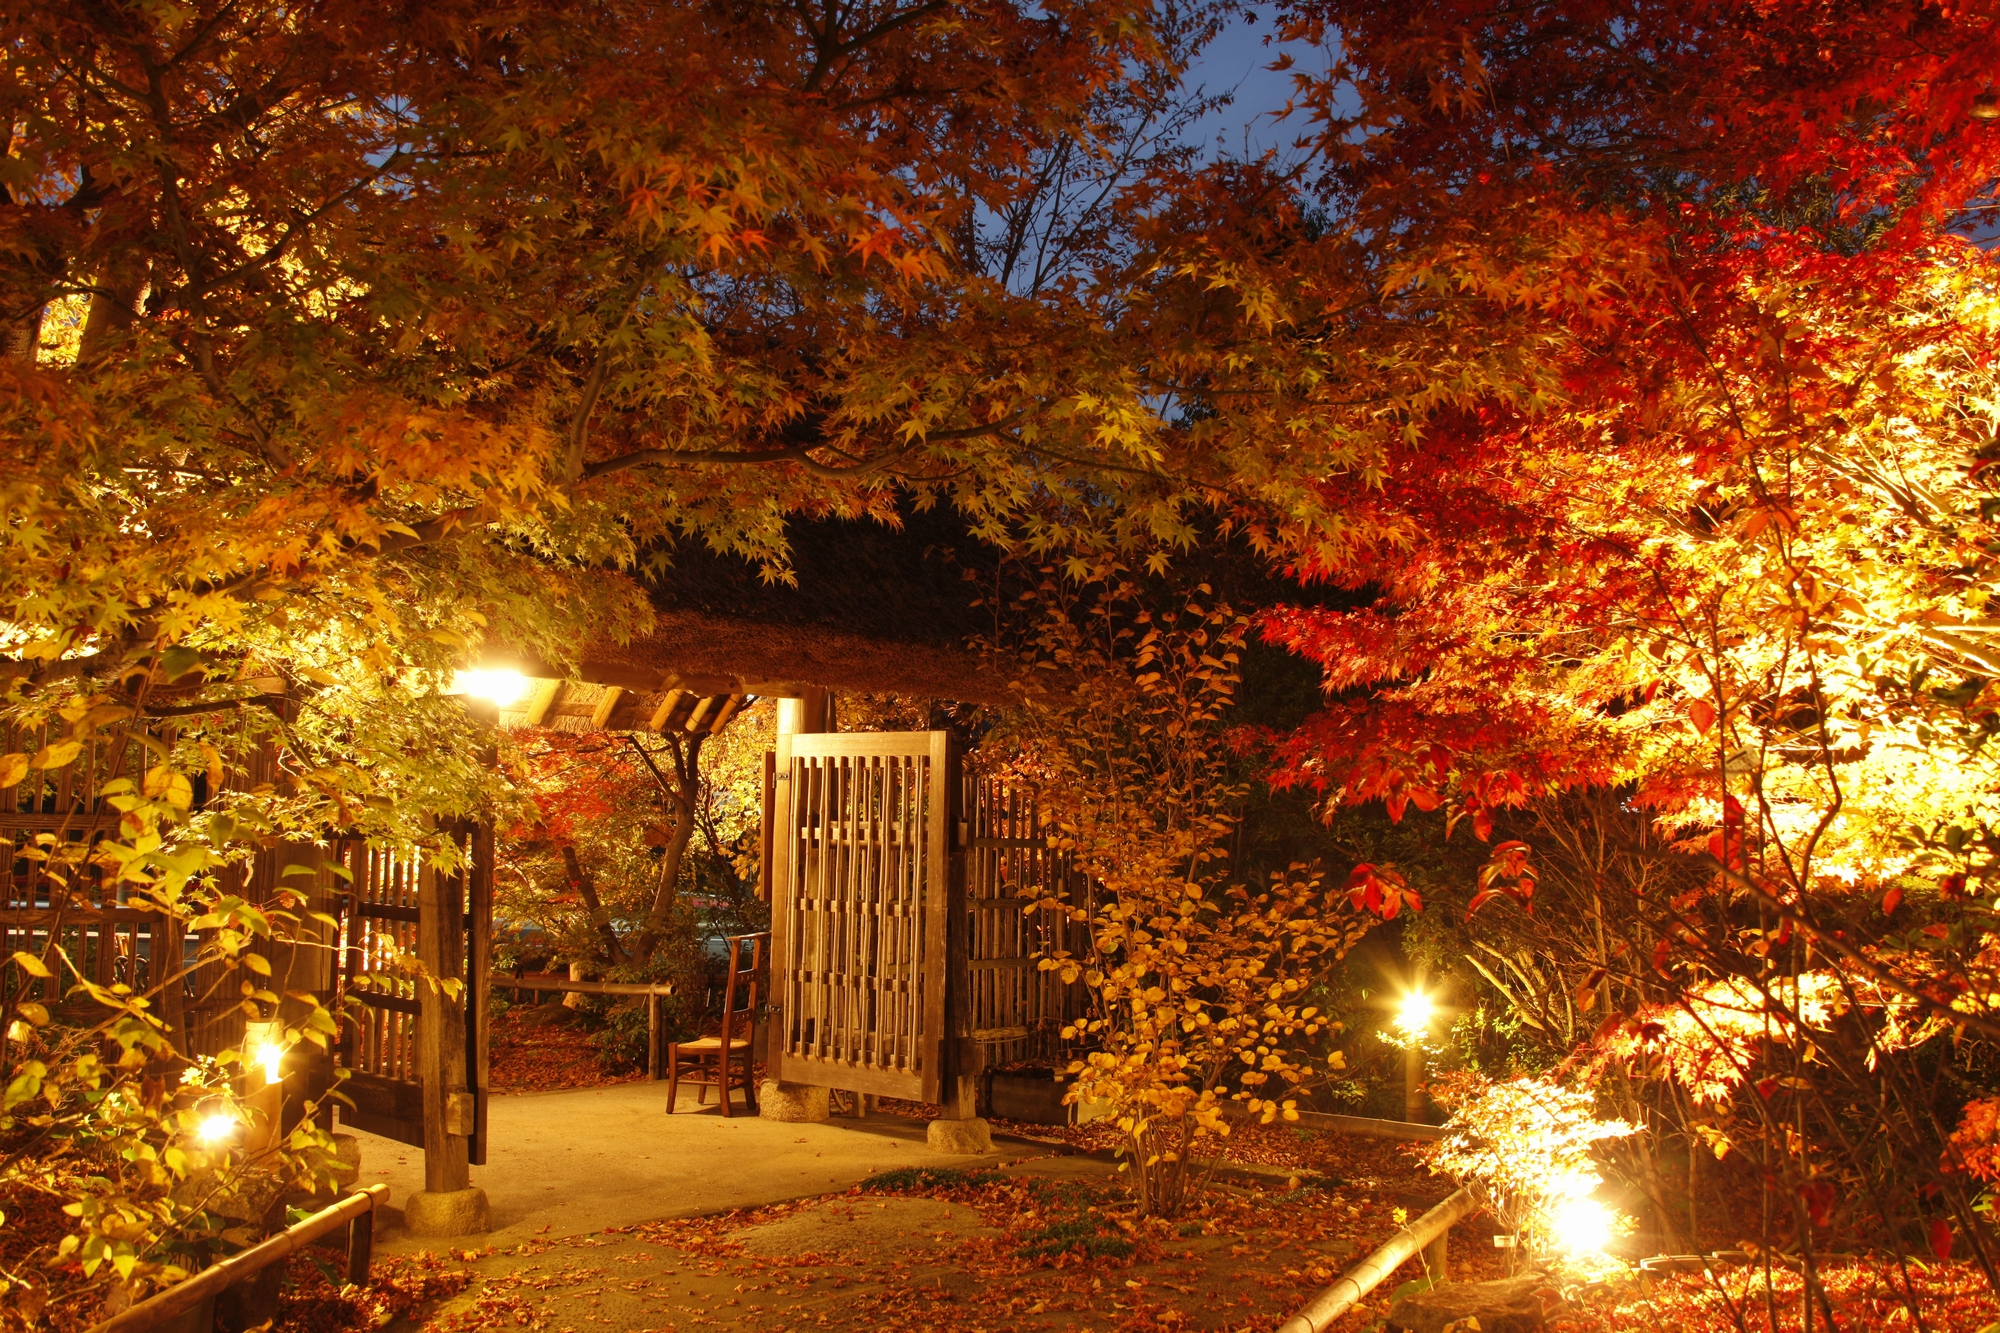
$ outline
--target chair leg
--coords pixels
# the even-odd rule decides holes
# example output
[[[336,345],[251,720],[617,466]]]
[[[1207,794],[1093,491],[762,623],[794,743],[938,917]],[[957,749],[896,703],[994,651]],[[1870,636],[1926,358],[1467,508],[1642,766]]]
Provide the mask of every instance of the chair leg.
[[[725,1047],[719,1054],[717,1079],[718,1083],[719,1102],[722,1115],[726,1118],[732,1117],[730,1094],[730,1076],[731,1062],[729,1050]]]
[[[668,1080],[666,1114],[674,1114],[676,1107],[679,1065],[678,1047],[677,1043],[670,1043],[667,1048]]]

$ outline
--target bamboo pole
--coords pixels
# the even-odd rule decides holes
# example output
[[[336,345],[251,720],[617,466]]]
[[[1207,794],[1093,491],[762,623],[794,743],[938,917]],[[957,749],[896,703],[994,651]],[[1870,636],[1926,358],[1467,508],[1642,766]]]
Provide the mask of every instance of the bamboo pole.
[[[1477,1212],[1480,1206],[1468,1191],[1462,1188],[1400,1231],[1314,1298],[1277,1329],[1277,1333],[1320,1333],[1365,1297],[1402,1264],[1448,1231],[1453,1224]]]
[[[230,1257],[92,1327],[87,1333],[144,1333],[192,1309],[203,1300],[293,1254],[352,1219],[368,1218],[350,1245],[351,1260],[358,1252],[361,1273],[355,1273],[351,1261],[349,1280],[364,1284],[369,1252],[372,1247],[372,1212],[387,1200],[389,1187],[378,1182],[319,1212],[250,1249]]]

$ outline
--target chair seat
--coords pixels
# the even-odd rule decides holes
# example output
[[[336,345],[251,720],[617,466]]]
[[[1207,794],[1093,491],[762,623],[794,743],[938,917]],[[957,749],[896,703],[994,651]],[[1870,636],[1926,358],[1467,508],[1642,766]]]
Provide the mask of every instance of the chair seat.
[[[723,1047],[720,1037],[705,1037],[691,1041],[672,1043],[674,1049],[684,1052],[718,1051]],[[732,1038],[729,1044],[731,1050],[744,1049],[751,1045],[750,1039]]]

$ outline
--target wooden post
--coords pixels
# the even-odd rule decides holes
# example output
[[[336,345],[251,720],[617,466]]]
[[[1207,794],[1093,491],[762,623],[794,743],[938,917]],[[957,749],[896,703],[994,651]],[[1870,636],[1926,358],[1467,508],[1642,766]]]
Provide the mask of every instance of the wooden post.
[[[971,915],[966,899],[965,846],[957,816],[961,808],[961,757],[946,732],[933,732],[930,759],[939,780],[936,816],[931,827],[930,863],[942,872],[944,881],[931,906],[943,923],[943,948],[930,955],[942,961],[942,1050],[946,1064],[940,1098],[944,1114],[927,1128],[927,1139],[932,1149],[957,1155],[991,1151],[990,1127],[979,1115],[978,1097],[985,1049],[974,1037],[970,975]]]
[[[419,985],[418,1056],[424,1115],[425,1191],[443,1194],[470,1188],[468,1138],[472,1125],[454,1123],[453,1111],[461,1111],[467,1085],[464,994],[453,1000],[442,983],[463,980],[464,905],[461,888],[463,872],[446,875],[433,863],[424,867],[419,886],[418,958],[428,975]]]
[[[284,997],[288,992],[311,993],[324,1005],[333,1004],[338,963],[338,929],[322,918],[338,914],[326,863],[333,858],[326,850],[313,843],[284,843],[275,852],[271,890],[295,895],[289,912],[297,918],[269,946],[273,990]],[[295,1127],[307,1103],[320,1099],[333,1082],[331,1060],[316,1045],[293,1045],[286,1060],[281,1125],[286,1132]],[[302,1029],[313,1006],[287,997],[281,1000],[273,1016],[286,1028]],[[322,1112],[330,1118],[330,1104]]]
[[[347,1281],[351,1284],[364,1287],[369,1284],[374,1226],[373,1207],[353,1218],[350,1224],[347,1258]]]
[[[804,689],[799,696],[778,698],[774,730],[780,739],[770,782],[766,786],[767,799],[764,813],[766,857],[763,878],[770,886],[767,891],[772,910],[774,951],[768,993],[771,1000],[782,1007],[788,990],[779,969],[783,955],[774,949],[789,929],[790,922],[782,917],[789,907],[783,900],[783,884],[774,875],[775,863],[789,855],[790,830],[777,827],[781,820],[789,818],[791,800],[798,795],[789,791],[790,775],[784,771],[790,753],[784,737],[824,733],[828,729],[829,712],[827,691],[821,689]],[[784,1080],[783,1027],[788,1020],[781,1008],[774,1013],[766,1053],[767,1082],[757,1098],[760,1115],[784,1119],[791,1113],[781,1108],[807,1106],[810,1119],[824,1120],[831,1112],[821,1113],[819,1108],[829,1104],[810,1096],[803,1087]]]
[[[660,997],[656,994],[647,996],[647,1073],[649,1081],[657,1082],[660,1077]]]
[[[491,822],[475,824],[470,841],[472,860],[464,879],[470,895],[465,918],[465,936],[469,953],[464,977],[467,983],[465,1037],[467,1047],[468,1083],[473,1101],[474,1119],[468,1157],[472,1164],[485,1165],[488,1145],[487,1117],[490,1094],[490,986],[493,925],[492,917],[495,835]],[[497,764],[497,747],[488,754],[489,764]]]
[[[1448,1279],[1448,1251],[1449,1231],[1442,1231],[1424,1249],[1422,1253],[1427,1275],[1433,1282],[1442,1282]]]

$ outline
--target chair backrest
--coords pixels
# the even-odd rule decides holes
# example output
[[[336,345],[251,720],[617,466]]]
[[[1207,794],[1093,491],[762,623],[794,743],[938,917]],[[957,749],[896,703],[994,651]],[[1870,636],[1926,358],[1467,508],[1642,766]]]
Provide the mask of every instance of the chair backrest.
[[[732,1030],[739,1015],[743,1016],[750,1026],[754,1027],[760,989],[770,932],[759,932],[728,938],[729,961],[724,993],[721,1039],[725,1049],[732,1038]],[[743,957],[747,943],[750,957],[746,967]],[[746,995],[743,1004],[738,1003],[739,994]]]

